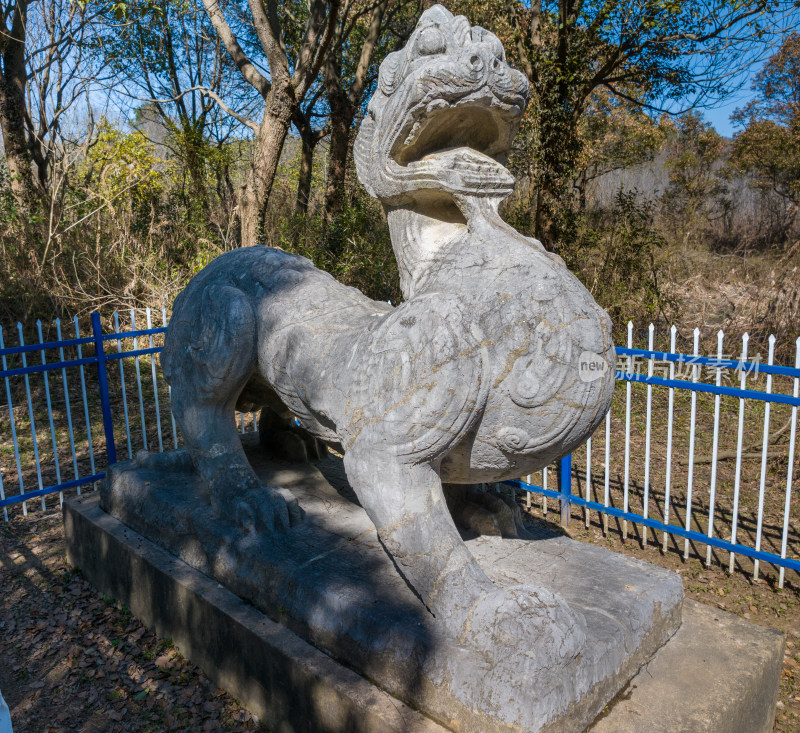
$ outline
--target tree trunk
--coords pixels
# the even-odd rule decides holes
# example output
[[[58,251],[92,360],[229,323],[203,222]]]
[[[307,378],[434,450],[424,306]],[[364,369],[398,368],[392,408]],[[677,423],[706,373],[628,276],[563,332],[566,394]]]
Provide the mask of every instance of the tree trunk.
[[[312,180],[313,166],[313,159],[316,142],[316,138],[313,133],[307,134],[301,131],[302,150],[301,151],[301,162],[298,181],[296,201],[296,209],[297,213],[305,215],[308,210]]]
[[[254,142],[253,160],[247,175],[246,182],[240,189],[239,204],[239,215],[241,227],[241,246],[251,246],[258,244],[263,234],[263,227],[268,201],[285,138],[291,121],[293,103],[289,94],[273,87],[265,101],[265,112]]]
[[[325,217],[329,221],[342,210],[345,199],[345,178],[347,158],[349,150],[349,138],[354,116],[354,110],[341,89],[336,89],[328,93],[331,128],[325,204]]]
[[[18,205],[22,208],[27,208],[36,196],[37,191],[34,181],[24,117],[26,106],[25,94],[27,78],[25,64],[25,39],[27,2],[20,0],[15,9],[11,33],[5,36],[2,42],[2,57],[3,67],[0,76],[0,129],[3,135],[4,149],[9,173],[12,192]]]
[[[0,77],[0,129],[2,129],[4,149],[10,180],[11,189],[18,206],[26,209],[34,197],[35,190],[31,165],[28,155],[24,121],[21,112],[23,103],[13,83],[9,83],[7,79]]]
[[[203,158],[200,152],[203,143],[201,134],[191,126],[184,126],[183,137],[185,162],[190,181],[190,201],[187,209],[192,212],[196,211],[200,214],[208,214],[209,206]]]

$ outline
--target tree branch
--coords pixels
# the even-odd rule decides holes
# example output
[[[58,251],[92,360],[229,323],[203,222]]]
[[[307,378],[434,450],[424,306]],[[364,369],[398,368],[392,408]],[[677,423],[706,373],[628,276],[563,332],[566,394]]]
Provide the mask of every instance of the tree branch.
[[[268,94],[271,87],[270,83],[253,64],[240,45],[238,40],[225,19],[219,4],[219,0],[203,0],[203,4],[214,28],[243,77],[264,99]]]

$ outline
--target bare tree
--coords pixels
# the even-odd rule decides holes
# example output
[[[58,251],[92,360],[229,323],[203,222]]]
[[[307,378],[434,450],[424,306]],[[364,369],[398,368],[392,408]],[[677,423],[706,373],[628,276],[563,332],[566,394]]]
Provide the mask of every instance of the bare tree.
[[[330,131],[330,124],[321,125],[314,123],[326,114],[315,111],[323,89],[322,85],[317,85],[316,89],[303,107],[298,108],[292,120],[298,132],[301,142],[301,154],[295,206],[297,212],[303,214],[307,213],[310,200],[313,175],[313,161],[316,148],[319,143]]]
[[[127,4],[124,18],[117,21],[113,7],[106,7],[104,26],[98,38],[110,66],[121,78],[124,93],[145,104],[144,110],[159,121],[169,134],[169,139],[164,141],[183,164],[189,180],[189,209],[208,211],[206,176],[206,161],[210,133],[223,130],[223,138],[242,125],[222,111],[215,101],[223,94],[238,113],[246,113],[252,101],[237,88],[237,81],[245,83],[232,66],[230,58],[211,26],[202,4],[176,4],[170,0],[132,1]]]
[[[330,218],[341,210],[344,199],[344,185],[347,156],[350,149],[350,134],[354,119],[361,106],[363,95],[370,81],[370,72],[376,73],[372,62],[379,41],[386,29],[387,22],[393,20],[398,10],[409,3],[402,0],[393,3],[391,11],[386,13],[391,0],[376,0],[375,2],[347,3],[336,30],[333,45],[333,52],[329,54],[323,67],[325,90],[330,113],[330,140],[325,205],[326,218]]]
[[[308,4],[277,3],[273,0],[248,0],[249,15],[234,31],[219,0],[202,0],[213,26],[241,75],[263,99],[262,120],[257,123],[237,114],[221,98],[216,101],[255,132],[252,162],[238,196],[242,246],[258,243],[282,147],[293,117],[311,88],[330,49],[340,6],[340,0],[309,0]],[[244,48],[251,46],[264,54],[267,69],[261,68]],[[302,32],[297,39],[284,28],[287,17],[294,26],[302,26]],[[257,43],[249,43],[248,32],[254,31]],[[235,17],[233,6],[229,13]]]
[[[795,0],[687,0],[665,3],[642,0],[604,0],[590,4],[579,0],[535,0],[528,2],[458,0],[457,5],[507,41],[506,48],[531,81],[532,100],[522,129],[526,139],[515,159],[530,181],[531,201],[527,219],[533,222],[533,233],[553,245],[569,236],[569,223],[562,220],[575,165],[582,148],[578,125],[595,90],[604,89],[613,96],[650,109],[677,112],[714,103],[742,80],[742,71],[764,55],[775,35],[797,20]]]
[[[2,26],[0,33],[0,122],[12,191],[19,206],[25,209],[47,192],[54,159],[57,152],[60,127],[64,116],[77,100],[84,96],[96,73],[87,54],[87,43],[94,14],[81,4],[67,0],[12,0],[0,6]]]

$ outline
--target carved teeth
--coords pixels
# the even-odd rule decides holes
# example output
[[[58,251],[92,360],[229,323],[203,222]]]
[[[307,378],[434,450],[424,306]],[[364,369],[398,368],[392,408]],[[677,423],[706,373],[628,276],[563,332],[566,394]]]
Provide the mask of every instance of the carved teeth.
[[[446,100],[442,99],[435,99],[429,103],[426,109],[426,113],[430,114],[436,110],[445,108],[450,106]]]
[[[410,145],[415,139],[418,133],[422,126],[422,121],[418,121],[414,123],[412,128],[408,134],[404,142],[405,145]]]

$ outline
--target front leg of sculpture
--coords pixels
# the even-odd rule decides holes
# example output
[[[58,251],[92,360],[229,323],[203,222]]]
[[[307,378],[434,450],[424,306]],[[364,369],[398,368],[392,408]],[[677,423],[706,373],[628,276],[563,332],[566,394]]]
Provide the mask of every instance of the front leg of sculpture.
[[[536,655],[551,664],[566,664],[578,654],[585,641],[585,623],[559,597],[541,588],[525,586],[497,587],[487,577],[462,541],[448,510],[439,476],[433,466],[407,462],[394,456],[381,455],[380,448],[365,441],[354,445],[344,457],[347,474],[360,502],[374,523],[382,544],[409,585],[452,638],[494,657],[499,657],[533,635],[537,637]]]
[[[269,530],[288,527],[302,517],[296,501],[288,490],[263,486],[246,458],[235,422],[235,410],[238,397],[254,370],[256,334],[255,317],[247,298],[233,286],[200,283],[197,292],[177,300],[162,361],[171,389],[172,410],[180,426],[185,445],[209,492],[210,501],[215,514],[233,519],[243,527]]]
[[[435,616],[454,620],[456,628],[465,622],[473,602],[494,588],[465,546],[449,513],[439,477],[430,465],[404,462],[394,457],[381,456],[380,450],[369,443],[354,445],[345,455],[345,468],[351,484],[362,505],[375,525],[382,544],[410,586]]]

